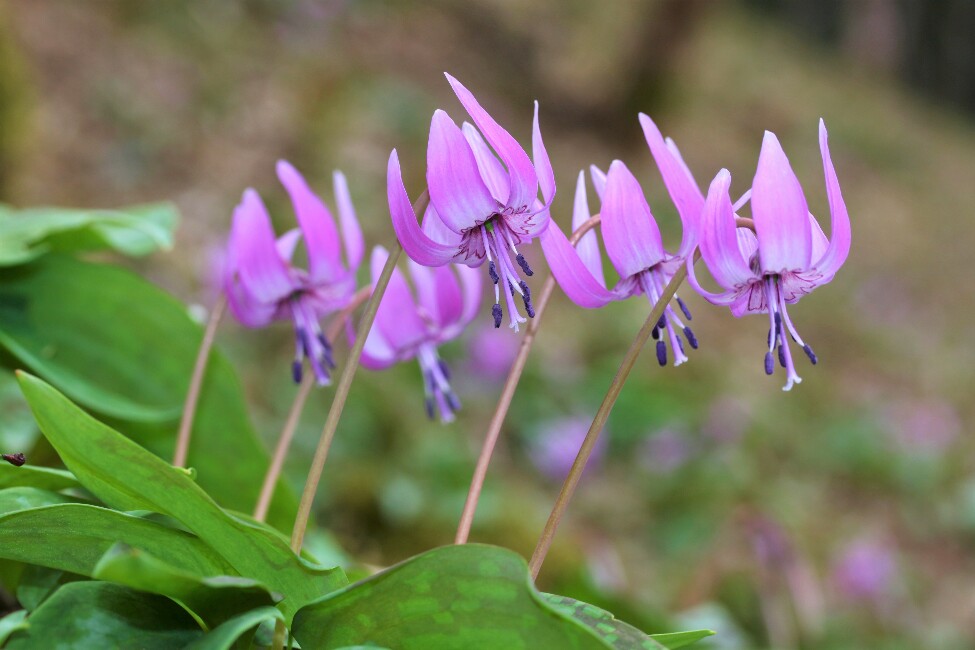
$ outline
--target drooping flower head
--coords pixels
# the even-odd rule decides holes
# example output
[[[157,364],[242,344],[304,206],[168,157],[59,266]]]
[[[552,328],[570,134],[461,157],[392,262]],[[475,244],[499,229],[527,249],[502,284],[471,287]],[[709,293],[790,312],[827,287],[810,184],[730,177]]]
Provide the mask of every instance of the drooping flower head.
[[[439,356],[437,346],[460,335],[477,313],[482,295],[481,273],[462,265],[445,265],[430,269],[410,260],[409,267],[415,289],[415,297],[400,269],[394,269],[388,286],[381,300],[375,320],[364,345],[361,361],[368,369],[379,370],[416,357],[419,364],[424,384],[426,412],[430,418],[438,411],[442,422],[452,421],[461,404],[449,384],[450,372]],[[373,249],[371,260],[372,281],[375,285],[388,258],[388,251],[378,246]]]
[[[284,160],[277,162],[277,175],[290,196],[300,228],[291,230],[276,240],[269,213],[255,189],[247,189],[234,212],[224,269],[224,288],[231,311],[240,322],[248,327],[263,327],[276,320],[292,320],[295,329],[296,353],[291,372],[296,383],[301,381],[303,362],[307,357],[318,384],[323,385],[329,383],[329,370],[334,367],[330,345],[320,328],[320,318],[346,306],[355,293],[355,273],[364,255],[364,243],[344,175],[335,171],[333,178],[341,231],[341,235],[329,210],[294,167]],[[304,241],[308,262],[308,270],[295,267],[291,261],[299,240]]]
[[[515,295],[520,296],[529,317],[535,316],[530,290],[521,275],[530,276],[534,273],[516,246],[528,243],[545,229],[549,221],[548,208],[555,193],[554,174],[539,131],[537,101],[533,126],[533,162],[518,142],[485,111],[470,92],[454,78],[447,74],[451,87],[475,124],[458,125],[443,110],[437,110],[432,117],[427,156],[427,182],[431,201],[419,226],[403,184],[397,151],[391,153],[388,170],[388,194],[394,229],[404,249],[412,260],[425,266],[438,267],[451,262],[477,268],[487,261],[487,272],[495,286],[495,303],[492,310],[495,327],[500,327],[503,315],[500,296],[503,292],[511,326],[516,332],[525,320],[518,311]],[[538,200],[539,188],[545,202]]]
[[[803,350],[814,365],[818,358],[799,335],[785,308],[814,289],[831,281],[848,256],[851,238],[849,218],[829,152],[825,124],[819,120],[819,140],[831,217],[831,239],[827,239],[816,219],[809,211],[801,186],[775,135],[766,131],[751,192],[752,214],[756,233],[735,226],[734,212],[728,193],[732,176],[726,169],[721,170],[711,184],[702,218],[700,240],[701,255],[714,279],[725,291],[715,294],[703,289],[695,276],[692,263],[688,264],[688,280],[703,297],[714,304],[728,306],[736,317],[751,313],[767,313],[769,318],[768,351],[765,356],[765,370],[770,376],[774,370],[773,351],[788,374],[784,391],[802,381],[795,369],[788,340],[790,336]]]
[[[613,161],[606,176],[597,168],[592,167],[592,179],[601,201],[601,229],[607,253],[621,279],[612,290],[607,289],[595,231],[584,234],[575,249],[553,220],[541,239],[543,251],[555,277],[563,291],[579,306],[596,309],[612,301],[644,294],[652,307],[657,302],[671,278],[695,246],[699,214],[705,200],[672,140],[663,138],[651,118],[641,114],[640,118],[650,149],[683,223],[682,244],[674,254],[664,249],[660,232],[637,179],[621,161]],[[667,340],[677,366],[687,360],[681,334],[693,348],[697,348],[697,338],[669,304],[653,332],[659,364],[667,363]],[[573,229],[577,228],[590,219],[584,173],[579,173],[573,215]],[[691,321],[691,314],[683,301],[675,295],[675,301],[686,320]]]

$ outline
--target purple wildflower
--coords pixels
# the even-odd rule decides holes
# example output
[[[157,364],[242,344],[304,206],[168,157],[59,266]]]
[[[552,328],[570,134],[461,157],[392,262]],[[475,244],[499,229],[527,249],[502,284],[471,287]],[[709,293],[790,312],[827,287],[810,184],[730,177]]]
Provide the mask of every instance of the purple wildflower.
[[[692,262],[688,263],[688,281],[710,303],[729,307],[736,318],[748,313],[767,313],[769,318],[768,351],[765,356],[766,374],[774,372],[776,347],[779,362],[787,371],[786,391],[801,380],[794,367],[787,334],[801,347],[814,365],[818,358],[799,335],[788,315],[786,307],[817,287],[830,282],[845,260],[850,248],[850,227],[849,218],[829,152],[825,124],[820,120],[819,139],[831,216],[832,239],[828,240],[808,208],[802,189],[775,135],[766,131],[751,192],[752,212],[756,232],[735,227],[734,212],[728,194],[731,178],[728,170],[722,169],[711,184],[701,221],[700,242],[701,254],[711,274],[724,291],[716,294],[704,290],[696,280]]]
[[[520,296],[529,317],[534,316],[531,293],[521,275],[530,276],[534,273],[516,246],[528,243],[548,226],[548,209],[555,192],[554,174],[539,131],[537,101],[533,126],[533,162],[516,140],[483,109],[471,93],[454,78],[447,74],[447,79],[477,128],[467,123],[460,127],[441,109],[434,113],[430,131],[427,159],[427,180],[430,202],[420,226],[411,207],[402,179],[397,151],[391,153],[388,171],[388,190],[393,226],[404,249],[411,259],[425,266],[437,267],[451,262],[477,268],[487,261],[487,272],[495,286],[495,303],[492,310],[495,327],[500,327],[503,314],[500,295],[504,293],[511,328],[517,331],[525,319],[517,310],[515,295]],[[544,203],[537,198],[540,186]]]
[[[537,436],[532,442],[529,454],[534,465],[544,474],[553,480],[560,481],[564,480],[573,464],[590,426],[590,419],[582,417],[567,417],[549,421],[543,425]],[[606,435],[601,435],[597,439],[594,449],[587,463],[586,471],[599,464],[608,444]]]
[[[290,196],[300,228],[289,231],[276,240],[268,211],[257,192],[248,187],[234,213],[224,268],[224,288],[231,311],[242,324],[248,327],[263,327],[275,320],[291,319],[295,328],[296,352],[292,373],[295,382],[301,382],[304,361],[307,357],[319,385],[329,384],[329,369],[334,368],[331,347],[320,327],[320,318],[346,306],[355,293],[355,272],[363,257],[364,245],[361,231],[351,201],[346,180],[342,172],[335,172],[333,177],[342,235],[326,205],[315,195],[299,172],[285,160],[277,162],[277,174]],[[290,263],[296,246],[303,237],[307,254],[308,270],[296,268]],[[345,262],[341,259],[344,244]]]
[[[441,422],[451,422],[461,405],[449,382],[449,370],[439,356],[437,346],[460,335],[476,314],[481,300],[482,286],[480,274],[464,265],[446,265],[431,269],[410,260],[409,267],[416,293],[416,300],[402,272],[395,268],[380,303],[374,324],[367,337],[362,356],[362,365],[376,371],[415,357],[419,364],[424,384],[426,412],[433,419],[435,410],[439,411]],[[372,283],[376,283],[388,258],[388,251],[378,246],[373,249],[371,261]]]
[[[882,599],[890,590],[896,578],[897,570],[897,563],[892,549],[885,544],[866,538],[862,538],[854,541],[845,548],[834,565],[833,578],[836,585],[848,599],[875,601]]]
[[[623,300],[635,295],[644,294],[652,308],[675,273],[695,246],[698,221],[704,198],[673,141],[662,137],[656,126],[648,116],[641,114],[640,118],[646,138],[672,200],[677,207],[683,224],[682,242],[676,253],[669,253],[664,249],[660,232],[638,181],[621,161],[613,161],[606,176],[598,168],[592,167],[592,179],[602,203],[601,225],[606,251],[621,279],[612,290],[607,289],[595,231],[582,236],[575,249],[554,221],[541,237],[542,247],[553,273],[564,292],[577,304],[586,308],[597,308],[615,300]],[[698,347],[697,337],[669,304],[652,333],[660,366],[666,364],[668,341],[675,366],[687,361],[682,335],[693,349]],[[572,228],[577,228],[590,218],[584,175],[581,171],[577,183]],[[692,315],[680,297],[675,296],[675,303],[689,322]]]

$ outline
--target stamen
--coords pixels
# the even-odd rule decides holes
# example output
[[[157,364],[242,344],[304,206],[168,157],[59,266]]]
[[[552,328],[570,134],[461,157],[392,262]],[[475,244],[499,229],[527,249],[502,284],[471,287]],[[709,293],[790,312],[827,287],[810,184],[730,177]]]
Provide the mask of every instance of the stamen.
[[[666,366],[667,362],[667,347],[663,340],[658,340],[656,346],[656,354],[658,362],[660,366]]]
[[[499,303],[495,303],[492,309],[492,313],[494,320],[494,324],[495,328],[500,328],[502,320],[503,314],[502,309]]]
[[[495,285],[499,282],[500,278],[497,272],[495,261],[491,260],[488,266],[488,272],[491,279]]]
[[[786,368],[786,361],[785,357],[784,344],[780,343],[777,348],[778,359],[779,363],[782,368]]]
[[[678,303],[679,307],[684,315],[688,321],[692,321],[692,316],[689,310],[683,300],[679,297],[675,296],[676,302]]]
[[[295,384],[300,384],[302,380],[303,374],[303,366],[302,361],[298,360],[294,360],[292,364],[292,377]]]
[[[652,330],[651,332],[651,336],[653,340],[659,340],[660,336],[660,334],[659,327],[655,325]]]
[[[425,408],[428,419],[434,420],[435,416],[435,406],[434,401],[432,397],[427,396],[425,399]]]
[[[765,355],[764,365],[765,369],[765,373],[768,375],[772,375],[774,371],[774,362],[773,357],[771,352],[767,352]]]
[[[662,330],[666,328],[667,326],[667,320],[666,315],[661,315],[661,316],[656,326],[657,327]]]
[[[321,357],[327,367],[334,369],[337,367],[333,356],[332,346],[322,332],[318,332],[317,337],[318,341],[322,347],[322,353]]]
[[[522,291],[524,305],[527,313],[530,318],[535,318],[535,311],[532,302],[532,298],[530,290],[526,282],[520,280],[519,284]]]
[[[448,366],[443,360],[438,358],[437,363],[440,371],[444,379],[449,381],[451,374]]]
[[[683,343],[680,337],[675,332],[673,340],[676,341],[680,354],[683,355],[684,353],[684,348]]]
[[[814,366],[818,363],[818,359],[817,355],[813,352],[812,348],[807,344],[803,346],[803,350]]]
[[[533,276],[533,271],[530,267],[527,261],[522,254],[518,253],[516,257],[516,261],[523,271],[527,276]]]
[[[693,332],[690,327],[684,327],[683,332],[689,343],[693,349],[698,349],[698,340]]]
[[[780,335],[782,327],[782,322],[781,315],[777,310],[774,314],[775,328],[775,336],[777,337]]]
[[[462,405],[461,402],[457,396],[453,391],[449,391],[445,393],[446,401],[452,411],[459,411]]]

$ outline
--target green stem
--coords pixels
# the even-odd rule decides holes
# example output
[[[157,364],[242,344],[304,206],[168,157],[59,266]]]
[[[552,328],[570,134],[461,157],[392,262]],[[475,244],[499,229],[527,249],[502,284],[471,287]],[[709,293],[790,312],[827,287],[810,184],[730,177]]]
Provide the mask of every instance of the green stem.
[[[508,411],[541,322],[542,315],[555,287],[556,282],[554,276],[550,275],[543,286],[540,298],[535,305],[535,316],[529,324],[516,357],[512,365],[488,428],[476,466],[455,537],[455,544],[463,544],[467,542],[490,461]],[[595,215],[573,232],[570,240],[573,245],[587,232],[600,223],[600,215]]]
[[[214,341],[217,328],[225,312],[227,304],[226,296],[221,294],[211,311],[195,362],[179,426],[176,445],[172,464],[177,467],[184,467],[186,463],[188,454],[193,423],[209,357]]]
[[[389,256],[362,315],[356,335],[356,339],[342,372],[312,463],[301,498],[291,537],[291,547],[296,553],[300,552],[307,527],[313,502],[332,440],[335,434],[362,352],[367,336],[373,324],[381,300],[402,250],[402,245],[397,241]],[[413,207],[415,213],[421,214],[425,211],[429,198],[428,192],[424,191]]]
[[[558,496],[531,558],[529,565],[532,577],[536,578],[548,552],[557,529],[577,486],[590,455],[627,378],[651,332],[687,274],[687,266],[682,264],[665,288],[627,352],[597,412]]]

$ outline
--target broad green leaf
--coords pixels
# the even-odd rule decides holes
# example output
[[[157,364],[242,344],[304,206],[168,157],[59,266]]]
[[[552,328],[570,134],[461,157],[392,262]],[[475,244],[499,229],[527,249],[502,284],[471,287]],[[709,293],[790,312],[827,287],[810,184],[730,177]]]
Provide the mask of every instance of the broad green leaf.
[[[18,467],[5,463],[0,463],[0,488],[5,488],[23,486],[55,491],[71,488],[77,488],[81,486],[70,472],[50,468],[27,465]]]
[[[26,617],[27,615],[27,610],[18,610],[8,614],[0,619],[0,645],[1,647],[10,635],[19,630],[27,629]]]
[[[6,206],[0,206],[0,267],[25,263],[49,251],[70,251],[112,249],[125,254],[138,256],[147,254],[159,249],[172,249],[173,231],[178,220],[177,208],[169,203],[156,203],[115,210],[78,209],[45,207],[16,210]]]
[[[280,605],[289,618],[301,606],[344,585],[347,581],[341,569],[324,569],[313,565],[296,556],[280,536],[264,528],[248,524],[223,510],[183,471],[168,464],[125,437],[86,414],[45,382],[25,373],[18,373],[22,389],[43,433],[66,465],[86,488],[109,506],[126,510],[151,510],[174,518],[224,557],[239,574],[258,580],[286,597]]]
[[[28,266],[0,270],[0,343],[25,367],[47,380],[78,404],[93,411],[163,458],[171,458],[179,419],[203,330],[191,320],[184,305],[158,288],[126,270],[114,266],[89,263],[63,256],[48,256]],[[201,486],[223,506],[248,513],[253,509],[269,459],[248,416],[243,391],[231,365],[218,350],[211,352],[194,425],[188,465],[198,470]],[[297,503],[290,487],[280,482],[267,521],[278,529],[290,529]]]
[[[36,565],[24,565],[24,569],[17,585],[16,592],[17,601],[29,612],[34,611],[58,588],[63,584],[76,579],[76,575]]]
[[[283,620],[283,616],[280,611],[273,607],[262,607],[239,615],[225,622],[205,635],[186,646],[185,650],[231,650],[237,640],[264,622],[270,620]]]
[[[30,487],[14,487],[0,490],[0,515],[15,511],[51,505],[76,502],[80,500],[78,499],[47,490]]]
[[[531,583],[525,560],[511,550],[479,544],[468,544],[444,547],[422,554],[304,607],[294,618],[292,632],[302,647],[324,650],[371,644],[406,650],[445,650],[477,648],[481,650],[511,650],[543,648],[607,650],[613,648],[587,627],[547,604]]]
[[[610,613],[594,605],[563,596],[545,593],[541,595],[549,604],[587,626],[617,650],[639,649],[644,650],[673,650],[687,646],[703,638],[713,635],[714,631],[706,630],[649,635],[630,625],[617,619]]]
[[[141,592],[105,582],[82,581],[65,584],[27,618],[28,628],[12,633],[4,650],[27,650],[67,648],[109,648],[151,650],[169,650],[183,647],[203,634],[196,622],[178,605],[165,597]]]
[[[99,560],[118,541],[143,550],[170,564],[198,575],[211,576],[235,572],[233,567],[216,552],[193,535],[138,517],[100,507],[83,504],[63,504],[18,511],[0,516],[0,558],[20,561],[91,577]]]
[[[266,587],[251,579],[237,576],[221,576],[201,577],[174,567],[157,559],[144,551],[121,544],[116,544],[104,555],[95,567],[92,577],[98,579],[169,597],[183,606],[207,629],[211,629],[241,613],[260,607],[273,606],[275,600]]]

